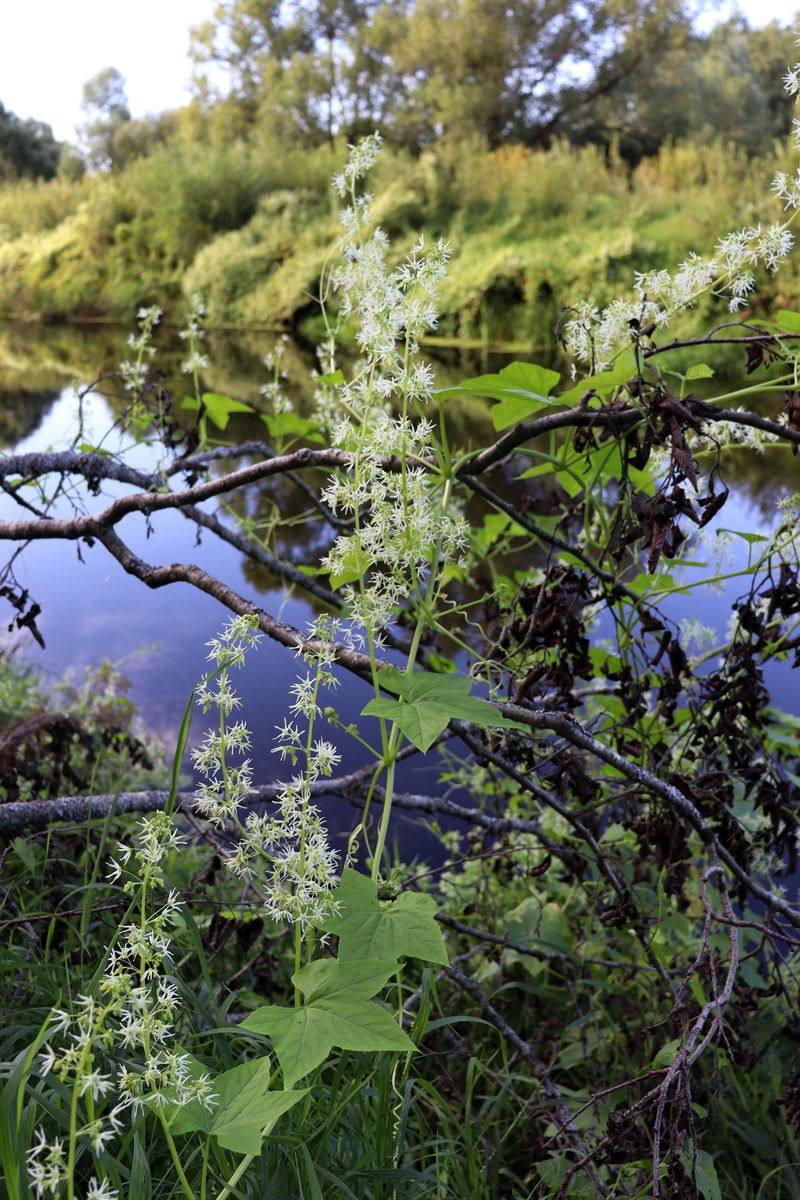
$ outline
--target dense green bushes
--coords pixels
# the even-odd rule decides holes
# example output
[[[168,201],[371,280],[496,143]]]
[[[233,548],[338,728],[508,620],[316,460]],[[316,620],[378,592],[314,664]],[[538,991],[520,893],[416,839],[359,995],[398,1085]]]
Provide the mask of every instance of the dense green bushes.
[[[618,158],[592,146],[577,148],[561,142],[544,152],[508,145],[492,152],[474,139],[461,143],[444,141],[415,160],[401,151],[387,156],[375,180],[376,216],[402,254],[422,232],[428,239],[445,235],[455,251],[442,299],[442,335],[538,345],[549,344],[560,309],[588,290],[605,300],[631,272],[665,265],[712,238],[720,223],[755,222],[766,212],[769,179],[786,154],[781,148],[753,161],[727,145],[668,144],[632,172]],[[339,229],[326,192],[335,152],[328,147],[312,152],[285,150],[273,141],[203,146],[185,134],[120,172],[75,183],[19,183],[0,189],[0,311],[66,317],[96,314],[127,317],[144,301],[174,304],[180,294],[204,293],[212,324],[251,327],[298,324],[310,313],[323,263],[334,249]],[[782,278],[783,300],[794,295],[794,279],[789,273]]]

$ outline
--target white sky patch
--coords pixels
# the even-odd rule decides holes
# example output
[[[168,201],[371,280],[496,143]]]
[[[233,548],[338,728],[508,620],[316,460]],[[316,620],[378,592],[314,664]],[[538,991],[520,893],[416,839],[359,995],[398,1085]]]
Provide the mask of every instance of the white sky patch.
[[[74,141],[76,124],[82,121],[81,102],[83,83],[105,67],[115,66],[126,77],[128,101],[134,117],[184,105],[189,99],[190,64],[188,59],[189,29],[212,16],[214,0],[116,0],[0,0],[0,102],[21,117],[33,117],[51,124],[57,137]],[[800,7],[791,0],[740,0],[739,6],[755,26],[776,18],[787,23]],[[705,29],[732,11],[735,5],[727,0],[711,0],[698,24]]]
[[[738,0],[710,0],[697,21],[697,27],[705,32],[720,20],[731,16],[737,11],[741,11],[752,25],[758,27],[766,24],[773,20],[778,20],[782,24],[793,24],[800,27],[800,5],[792,0]]]
[[[187,103],[191,68],[188,57],[189,28],[211,17],[215,0],[137,0],[134,4],[117,0],[0,0],[0,102],[22,118],[33,117],[51,124],[57,137],[74,141],[74,125],[82,121],[81,101],[83,84],[105,67],[114,66],[126,77],[129,104],[134,117],[174,108]]]

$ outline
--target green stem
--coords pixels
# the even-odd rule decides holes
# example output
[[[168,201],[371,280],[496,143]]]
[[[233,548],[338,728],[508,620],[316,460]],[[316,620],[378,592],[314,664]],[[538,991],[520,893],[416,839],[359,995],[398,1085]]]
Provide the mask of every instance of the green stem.
[[[237,1168],[222,1189],[216,1200],[225,1200],[233,1190],[237,1182],[245,1172],[253,1160],[255,1156],[249,1155],[244,1157]]]
[[[210,1147],[210,1135],[204,1143],[202,1164],[201,1179],[200,1200],[206,1200],[207,1194],[208,1162]]]
[[[294,927],[294,970],[296,974],[301,968],[302,951],[302,931],[300,922],[296,921]],[[301,1004],[300,991],[296,985],[294,988],[294,1004],[295,1008],[299,1008]]]
[[[391,814],[395,777],[395,765],[397,749],[401,734],[397,724],[393,722],[384,757],[384,761],[387,767],[387,775],[383,808],[372,866],[372,879],[377,883]],[[421,604],[412,639],[405,670],[405,675],[410,676],[413,672],[426,621],[437,584],[441,545],[437,543],[432,559],[426,595]],[[442,498],[442,510],[444,514],[447,510],[452,492],[452,477],[448,477],[445,482]]]
[[[761,384],[752,385],[713,397],[708,403],[719,405],[730,400],[749,395],[762,395],[772,391],[781,392],[786,390],[787,386],[791,386],[794,381],[794,374],[789,374],[784,377],[767,381]]]
[[[77,1135],[77,1110],[79,1095],[79,1089],[83,1073],[83,1068],[91,1045],[91,1041],[84,1048],[76,1068],[70,1107],[69,1140],[67,1166],[67,1190],[68,1200],[74,1200],[75,1194],[74,1175]]]
[[[360,823],[360,829],[363,834],[365,844],[369,853],[368,823],[368,818],[375,786],[383,769],[384,764],[382,758],[377,764],[370,781]],[[358,832],[358,826],[348,841],[348,855],[354,838]]]
[[[381,861],[385,845],[391,812],[395,772],[395,760],[393,759],[388,763],[385,797],[377,838],[375,853],[373,859],[371,878],[377,885]]]
[[[182,1186],[184,1193],[188,1200],[196,1200],[196,1194],[190,1185],[183,1169],[177,1149],[164,1114],[159,1109],[158,1114],[170,1152],[175,1169]]]

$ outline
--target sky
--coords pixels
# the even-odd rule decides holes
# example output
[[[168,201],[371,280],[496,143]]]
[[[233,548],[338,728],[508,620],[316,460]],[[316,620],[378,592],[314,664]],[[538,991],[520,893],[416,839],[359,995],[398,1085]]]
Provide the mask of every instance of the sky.
[[[187,101],[190,66],[188,59],[189,28],[210,17],[216,0],[77,0],[0,0],[0,102],[23,118],[34,117],[50,124],[59,139],[74,140],[76,124],[81,123],[81,100],[83,83],[108,65],[118,68],[126,79],[130,110],[135,117],[179,106]],[[740,0],[740,6],[754,25],[776,18],[787,20],[800,6],[800,0]],[[732,5],[725,0],[708,0],[709,13],[701,23],[706,27],[714,14],[725,15]]]
[[[191,70],[188,58],[189,29],[211,16],[215,0],[4,0],[0,0],[0,102],[23,118],[34,117],[50,124],[58,138],[74,140],[74,125],[82,121],[81,104],[83,83],[107,66],[115,66],[126,77],[129,106],[134,117],[186,104]]]

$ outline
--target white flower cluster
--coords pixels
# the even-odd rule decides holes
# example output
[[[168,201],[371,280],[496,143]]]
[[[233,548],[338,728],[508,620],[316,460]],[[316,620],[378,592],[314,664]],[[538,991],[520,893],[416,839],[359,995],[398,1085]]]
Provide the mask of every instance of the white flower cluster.
[[[196,794],[199,811],[215,825],[235,824],[241,839],[225,863],[236,875],[260,881],[266,909],[273,920],[299,923],[302,927],[318,925],[330,910],[329,893],[335,878],[337,855],[330,849],[319,811],[311,802],[311,784],[321,777],[329,777],[341,758],[331,743],[313,736],[314,721],[320,712],[318,700],[322,689],[334,687],[338,682],[332,671],[339,622],[322,616],[311,628],[309,637],[315,644],[312,652],[301,652],[314,669],[291,686],[293,721],[285,720],[278,730],[277,754],[295,764],[304,757],[304,771],[280,786],[276,809],[268,817],[251,812],[242,824],[238,812],[252,791],[252,773],[248,758],[233,766],[231,757],[243,755],[250,748],[250,734],[244,722],[229,723],[228,718],[240,702],[230,685],[229,668],[243,665],[247,651],[260,640],[256,617],[249,615],[233,618],[210,646],[209,658],[217,668],[196,690],[197,701],[205,713],[213,705],[219,712],[219,728],[208,731],[200,747],[192,752],[194,764],[204,779]]]
[[[616,299],[602,311],[590,302],[583,302],[576,308],[576,314],[565,326],[565,337],[568,350],[575,358],[588,364],[592,370],[603,370],[609,366],[620,349],[630,343],[634,334],[649,327],[664,328],[681,312],[691,307],[701,294],[710,288],[727,297],[730,312],[740,309],[755,286],[754,270],[761,265],[773,273],[787,257],[794,243],[793,234],[783,225],[777,223],[765,228],[760,224],[731,233],[720,239],[713,256],[704,258],[692,253],[673,274],[665,270],[636,274],[634,282],[635,299]]]
[[[776,506],[782,517],[782,522],[787,525],[791,525],[800,526],[800,493],[795,493],[778,500]]]
[[[40,1127],[36,1133],[36,1141],[27,1153],[27,1167],[30,1184],[34,1189],[37,1197],[57,1194],[66,1178],[67,1159],[62,1138],[56,1138],[50,1143]]]
[[[755,284],[754,271],[761,266],[773,273],[787,257],[795,241],[786,224],[776,223],[766,227],[758,225],[730,233],[720,240],[713,255],[704,258],[692,253],[674,273],[665,270],[636,274],[634,282],[635,297],[627,300],[617,299],[602,311],[589,301],[576,307],[575,315],[565,326],[565,339],[568,350],[576,360],[587,363],[592,371],[605,369],[640,329],[665,327],[681,312],[692,306],[701,294],[711,288],[728,299],[729,311],[736,312],[744,305]],[[792,176],[779,172],[774,179],[772,188],[788,209],[800,207],[800,172]],[[792,95],[800,94],[800,66],[799,62],[784,77],[785,88]],[[794,121],[794,144],[800,149],[800,122]]]
[[[370,139],[356,147],[343,175],[333,182],[342,195],[349,191],[351,203],[340,216],[344,231],[340,244],[343,262],[333,276],[344,315],[354,317],[363,362],[353,381],[340,387],[337,396],[341,418],[333,423],[331,443],[352,455],[350,475],[334,477],[322,497],[332,509],[354,517],[354,533],[339,536],[323,564],[333,575],[349,574],[363,577],[360,585],[345,592],[355,617],[373,635],[391,622],[402,599],[421,587],[435,557],[440,564],[459,555],[467,543],[468,526],[454,502],[443,504],[440,485],[419,462],[430,442],[433,425],[421,415],[435,384],[430,366],[418,359],[419,339],[436,325],[438,285],[445,274],[451,250],[441,240],[428,249],[421,238],[397,268],[387,262],[388,238],[379,228],[366,237],[372,218],[369,195],[355,196],[355,184],[375,158],[379,142]],[[380,460],[394,455],[398,470],[387,471]],[[340,187],[341,180],[351,180],[350,189]],[[394,415],[392,404],[401,407],[401,415]],[[325,414],[330,421],[330,403]]]
[[[780,441],[779,435],[770,431],[736,423],[732,422],[703,422],[701,426],[700,435],[713,440],[715,444],[723,448],[734,446],[742,446],[753,450],[758,453],[763,453],[766,445],[776,443]],[[749,410],[741,407],[733,411],[745,413]]]
[[[204,713],[214,706],[219,714],[218,728],[209,730],[200,747],[192,750],[192,761],[203,779],[196,793],[198,810],[213,824],[221,826],[237,819],[238,810],[252,790],[252,774],[250,761],[245,758],[236,766],[232,765],[231,756],[244,754],[250,747],[250,734],[245,722],[228,723],[228,719],[241,702],[231,686],[229,669],[243,667],[248,650],[258,645],[261,639],[255,614],[243,614],[230,619],[219,637],[209,641],[208,660],[214,664],[214,670],[204,678],[195,690],[195,700]]]
[[[282,362],[288,342],[288,335],[283,335],[276,343],[272,350],[263,357],[263,364],[272,375],[272,379],[260,388],[260,394],[270,402],[271,409],[274,414],[292,411],[292,403],[285,395],[282,389],[282,384],[288,377],[287,373],[282,369]]]
[[[796,535],[800,525],[800,493],[795,493],[778,501],[777,508],[780,515],[780,523],[771,536],[768,548],[769,553],[794,568],[800,567],[800,538]]]
[[[311,669],[290,688],[294,701],[290,709],[293,718],[279,725],[274,753],[295,765],[302,759],[303,770],[279,786],[276,809],[268,815],[249,814],[245,834],[229,864],[234,871],[250,878],[261,866],[267,912],[274,921],[297,924],[303,929],[319,926],[332,909],[332,894],[339,855],[331,849],[319,809],[312,802],[312,786],[319,778],[330,777],[342,759],[331,742],[314,736],[314,725],[320,713],[320,693],[339,684],[332,669],[335,658],[337,635],[341,627],[339,620],[323,616],[310,626],[309,636],[313,649],[298,649]]]
[[[138,334],[128,334],[128,345],[135,355],[134,361],[125,360],[119,364],[118,371],[125,385],[134,397],[138,396],[146,382],[149,371],[150,361],[156,352],[152,344],[152,335],[162,316],[162,310],[156,305],[139,309],[137,316],[139,330]]]
[[[333,576],[364,572],[370,576],[363,587],[346,586],[345,594],[355,618],[368,630],[377,631],[390,624],[411,587],[421,588],[436,552],[441,563],[458,559],[468,543],[469,525],[456,509],[444,510],[440,491],[432,484],[429,470],[408,463],[421,455],[430,435],[430,423],[422,419],[415,425],[405,417],[394,418],[380,410],[374,414],[367,436],[351,424],[343,421],[336,431],[336,444],[352,452],[355,464],[352,474],[335,476],[321,496],[332,509],[347,515],[367,514],[352,533],[339,535],[322,564]],[[406,462],[405,470],[387,471],[381,463],[385,455]]]
[[[111,862],[110,878],[115,881],[127,874],[124,891],[136,897],[139,920],[122,925],[117,942],[108,950],[108,966],[99,983],[98,995],[78,995],[71,1010],[53,1010],[49,1041],[37,1059],[43,1075],[53,1073],[79,1099],[86,1099],[85,1119],[74,1132],[98,1154],[120,1133],[124,1111],[140,1112],[146,1102],[185,1104],[196,1100],[209,1110],[214,1102],[209,1076],[192,1076],[189,1057],[175,1049],[175,1026],[179,1008],[179,992],[166,973],[170,955],[169,929],[180,907],[179,895],[171,889],[157,905],[152,904],[154,893],[164,891],[163,860],[184,841],[165,812],[145,816],[134,847],[119,845],[117,859]],[[41,1128],[27,1158],[28,1176],[37,1196],[55,1195],[68,1179],[68,1159],[61,1139],[50,1140]],[[116,1193],[106,1183],[94,1179],[87,1194],[98,1200],[112,1200]]]
[[[783,201],[786,209],[795,209],[800,207],[800,167],[793,177],[783,172],[777,172],[773,180],[773,189],[778,197]],[[783,80],[785,89],[792,96],[800,95],[800,63],[796,63],[793,67],[788,70]],[[800,121],[793,120],[793,136],[796,148],[800,149]],[[800,46],[800,38],[796,43]]]
[[[409,383],[407,376],[409,359],[417,353],[419,338],[436,327],[438,284],[444,276],[451,251],[445,242],[440,240],[427,249],[421,236],[399,267],[391,269],[387,261],[388,237],[379,227],[365,241],[362,236],[373,220],[368,195],[342,212],[344,232],[340,245],[344,261],[333,275],[333,286],[340,291],[343,315],[355,317],[358,326],[356,339],[371,368],[352,397],[358,406],[375,402],[374,384],[379,395],[403,394]],[[419,399],[426,400],[430,391],[420,390]]]
[[[717,635],[713,627],[707,626],[694,617],[681,619],[679,629],[679,637],[680,645],[687,651],[693,649],[702,650],[712,645],[716,639]]]
[[[720,575],[733,567],[735,562],[734,551],[735,540],[734,535],[731,531],[706,525],[697,532],[691,543],[692,549],[703,555],[713,566],[714,575]],[[707,581],[707,586],[716,591],[724,592],[724,584],[720,581],[712,578]]]
[[[340,196],[346,196],[354,191],[356,183],[365,176],[374,164],[380,151],[381,135],[376,132],[362,140],[355,146],[350,146],[348,160],[343,171],[335,176],[333,182],[334,188]]]
[[[179,334],[180,338],[188,343],[188,356],[181,365],[182,372],[186,374],[196,376],[199,371],[208,369],[210,363],[207,355],[201,352],[200,346],[205,337],[205,332],[202,327],[202,323],[205,312],[205,306],[200,294],[194,294],[191,299],[191,305],[187,325]]]
[[[67,1177],[67,1160],[63,1140],[59,1138],[49,1143],[40,1128],[36,1135],[36,1142],[27,1153],[27,1165],[29,1177],[37,1197],[49,1195],[57,1195]],[[105,1178],[99,1182],[96,1177],[92,1177],[85,1193],[85,1200],[116,1200],[118,1193]]]
[[[314,394],[315,414],[321,427],[329,432],[339,419],[341,411],[336,386],[328,380],[324,381],[328,377],[332,377],[336,369],[336,344],[332,331],[323,342],[315,348],[319,367],[318,371],[312,371],[312,376],[317,380]]]

